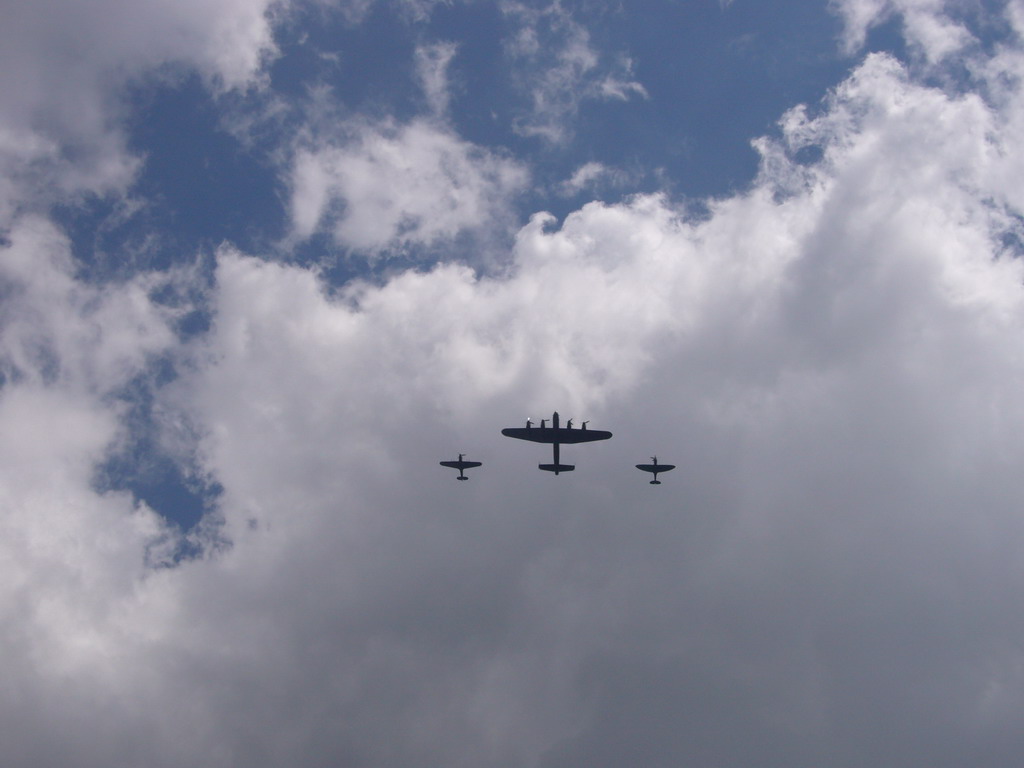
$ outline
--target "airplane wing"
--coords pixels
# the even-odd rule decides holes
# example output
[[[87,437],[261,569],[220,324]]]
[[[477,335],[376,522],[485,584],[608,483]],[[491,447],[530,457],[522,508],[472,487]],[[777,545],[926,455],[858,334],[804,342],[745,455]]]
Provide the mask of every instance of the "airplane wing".
[[[653,473],[655,472],[660,473],[669,471],[675,468],[675,465],[665,464],[651,465],[653,464],[639,464],[635,467],[643,471]]]
[[[551,428],[530,427],[532,428],[508,428],[502,429],[502,434],[509,437],[541,443],[553,443],[570,444],[609,439],[612,435],[610,431],[583,429]]]
[[[482,466],[482,462],[468,461],[442,461],[438,463],[442,466],[462,470]]]

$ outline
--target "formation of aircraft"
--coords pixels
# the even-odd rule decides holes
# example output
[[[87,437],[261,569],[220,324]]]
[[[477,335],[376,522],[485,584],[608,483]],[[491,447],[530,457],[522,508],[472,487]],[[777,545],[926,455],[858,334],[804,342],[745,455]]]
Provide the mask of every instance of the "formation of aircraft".
[[[569,419],[564,427],[560,425],[560,418],[557,411],[552,414],[550,427],[547,419],[542,419],[539,428],[528,418],[525,427],[509,427],[501,430],[502,435],[532,442],[552,444],[553,460],[551,464],[539,464],[538,469],[556,474],[575,470],[575,465],[560,463],[560,445],[565,444],[575,444],[609,439],[613,434],[608,431],[587,429],[588,422],[584,421],[580,428],[573,429],[573,420]],[[652,457],[652,464],[636,464],[637,469],[654,474],[650,484],[659,485],[658,474],[674,469],[676,465],[666,464],[658,464],[657,457]],[[481,466],[482,462],[464,461],[464,454],[459,453],[457,461],[441,461],[439,465],[460,470],[457,480],[466,480],[464,470]]]

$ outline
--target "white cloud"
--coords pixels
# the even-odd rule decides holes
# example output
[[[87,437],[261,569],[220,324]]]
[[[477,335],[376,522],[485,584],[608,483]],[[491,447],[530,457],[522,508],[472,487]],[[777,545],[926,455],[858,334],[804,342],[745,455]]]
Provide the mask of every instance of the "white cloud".
[[[625,101],[635,95],[644,98],[648,98],[648,93],[642,84],[635,80],[631,79],[633,75],[633,64],[631,59],[625,58],[621,60],[620,73],[607,75],[598,85],[598,91],[605,98]]]
[[[902,18],[904,35],[909,44],[924,56],[925,60],[933,64],[961,51],[975,39],[965,25],[949,16],[948,9],[964,6],[944,0],[832,0],[832,4],[844,21],[843,44],[849,54],[863,46],[868,32],[871,28],[884,22],[895,14]]]
[[[432,112],[437,118],[446,115],[450,98],[447,69],[457,50],[456,45],[449,43],[438,43],[428,46],[419,46],[416,50],[416,69]]]
[[[870,56],[816,116],[797,109],[785,116],[781,141],[762,140],[763,170],[749,191],[716,201],[699,221],[657,195],[582,207],[560,225],[540,214],[521,230],[504,273],[484,276],[452,263],[330,293],[312,270],[255,259],[226,247],[218,253],[212,332],[193,343],[188,373],[163,395],[162,407],[185,415],[200,433],[199,461],[224,487],[219,510],[231,547],[173,569],[146,569],[145,546],[163,534],[152,515],[122,494],[97,494],[89,476],[120,428],[116,391],[172,343],[165,314],[149,301],[152,277],[99,289],[74,279],[66,241],[45,221],[24,218],[2,245],[4,386],[0,398],[0,630],[5,685],[0,690],[0,755],[5,765],[374,765],[516,766],[845,763],[963,765],[982,753],[991,764],[1012,764],[1019,754],[1021,691],[1024,411],[1022,401],[1024,308],[1015,171],[1022,134],[1017,59],[1005,48],[989,61],[999,97],[990,102],[919,85],[890,57]],[[492,162],[428,123],[354,130],[351,143],[320,147],[337,163],[310,167],[304,226],[312,232],[332,199],[374,199],[338,178],[382,176],[413,187],[451,151],[457,171],[439,189]],[[544,449],[500,438],[499,427],[554,409],[616,431],[611,441],[562,453],[578,472],[554,479],[535,470]],[[427,242],[466,225],[458,205],[426,224],[427,203],[398,201]],[[341,236],[391,244],[400,232],[379,201],[362,210],[376,223]],[[656,491],[630,466],[654,452],[680,466]],[[485,462],[465,484],[435,463],[462,450]],[[820,161],[799,164],[807,145],[821,147]]]
[[[785,125],[789,146],[823,145],[821,163],[780,173],[791,149],[766,142],[764,174],[748,193],[715,202],[707,219],[693,222],[657,196],[584,207],[558,227],[540,215],[520,232],[509,274],[484,278],[454,263],[328,296],[313,273],[223,251],[218,258],[217,321],[198,358],[206,362],[176,394],[206,431],[201,454],[225,489],[222,508],[233,549],[221,559],[180,569],[179,612],[190,619],[197,658],[223,648],[214,679],[191,692],[224,726],[220,744],[237,756],[315,754],[336,761],[398,766],[424,759],[444,765],[619,765],[642,745],[656,762],[679,764],[695,754],[713,754],[721,765],[794,764],[819,754],[854,761],[868,743],[873,762],[893,764],[909,753],[931,764],[954,764],[984,744],[991,754],[1014,756],[1018,727],[1020,557],[1024,410],[1018,396],[1024,311],[1021,262],[1002,249],[1007,223],[989,181],[1003,146],[1017,143],[983,103],[917,85],[890,59],[872,56],[814,120],[794,112]],[[499,427],[553,407],[617,432],[610,443],[573,449],[577,475],[555,479],[535,471],[544,449],[501,439]],[[654,452],[680,466],[655,495],[631,465]],[[435,462],[461,450],[485,462],[469,483],[457,484]],[[276,693],[256,707],[246,699],[255,675]]]
[[[169,536],[158,516],[125,493],[101,493],[92,488],[96,466],[121,435],[126,404],[120,399],[124,387],[146,371],[150,359],[175,344],[167,312],[150,302],[149,295],[167,279],[141,276],[120,285],[91,286],[76,280],[68,242],[50,222],[30,217],[17,220],[0,250],[0,283],[5,298],[0,313],[0,374],[0,573],[0,635],[4,648],[3,675],[7,682],[0,696],[0,751],[6,764],[121,765],[134,761],[130,745],[153,742],[134,733],[142,709],[135,694],[151,680],[152,669],[136,667],[134,652],[157,627],[133,628],[130,618],[152,574],[149,557]],[[51,739],[53,723],[59,722],[60,737]]]
[[[456,237],[460,232],[494,227],[506,218],[510,199],[523,189],[528,175],[517,162],[462,140],[445,127],[420,118],[408,124],[358,122],[342,127],[348,135],[341,139],[320,140],[296,153],[291,174],[291,212],[294,236],[307,238],[324,225],[329,228],[336,242],[345,247],[373,253],[415,244],[433,244]]]
[[[558,193],[565,196],[571,196],[586,190],[590,190],[602,184],[612,184],[619,187],[623,187],[630,182],[630,175],[620,169],[610,167],[598,162],[590,161],[582,165],[574,171],[571,177],[558,185]]]
[[[0,192],[0,215],[9,216],[15,208],[41,195],[45,204],[57,197],[86,191],[103,193],[121,188],[132,178],[138,163],[126,149],[119,123],[123,86],[168,64],[196,68],[214,89],[243,88],[256,82],[263,59],[274,51],[269,22],[270,0],[167,1],[142,4],[124,0],[84,3],[63,1],[43,4],[7,0],[0,30],[0,174],[5,180]]]
[[[892,0],[832,0],[831,7],[838,12],[844,22],[843,44],[848,53],[852,53],[864,45],[868,31],[873,27],[881,23],[892,13],[893,7]]]
[[[356,25],[361,24],[379,0],[315,0],[320,5],[340,12],[349,24]],[[452,0],[391,0],[390,6],[398,9],[407,19],[416,22],[422,22],[429,19],[434,9],[439,5],[449,5]]]
[[[557,1],[539,9],[522,3],[506,1],[501,4],[502,12],[520,25],[516,35],[506,44],[507,54],[515,64],[522,90],[530,95],[531,109],[515,121],[515,129],[524,136],[540,136],[551,143],[565,142],[572,134],[571,124],[582,102],[588,99],[605,99],[626,100],[633,96],[647,97],[647,90],[633,78],[631,60],[622,56],[613,64],[603,64],[601,54],[593,48],[588,31]]]
[[[0,348],[3,376],[11,383],[27,382],[37,384],[62,383],[106,395],[127,382],[144,365],[145,355],[163,350],[174,341],[165,316],[150,303],[149,293],[168,278],[139,277],[131,282],[108,288],[90,288],[75,279],[68,240],[46,219],[30,217],[19,220],[8,234],[0,270],[0,276],[6,295],[0,315],[4,330]]]

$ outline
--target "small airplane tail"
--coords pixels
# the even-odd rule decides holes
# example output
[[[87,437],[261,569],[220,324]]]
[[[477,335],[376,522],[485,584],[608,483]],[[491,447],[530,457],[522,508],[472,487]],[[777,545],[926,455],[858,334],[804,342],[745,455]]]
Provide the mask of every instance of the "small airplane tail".
[[[537,466],[542,470],[555,473],[556,475],[560,472],[574,471],[575,467],[574,465],[560,464],[541,464]]]

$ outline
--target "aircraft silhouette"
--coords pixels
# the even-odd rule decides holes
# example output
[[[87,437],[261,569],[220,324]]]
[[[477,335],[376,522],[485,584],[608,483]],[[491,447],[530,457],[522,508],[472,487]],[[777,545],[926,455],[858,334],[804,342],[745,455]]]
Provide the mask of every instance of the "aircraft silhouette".
[[[438,463],[442,466],[457,469],[459,470],[459,475],[456,480],[468,480],[468,478],[464,476],[464,470],[481,466],[483,462],[465,461],[463,459],[464,454],[460,453],[457,461],[442,461]]]
[[[526,428],[502,428],[502,434],[509,437],[541,443],[549,443],[553,445],[553,464],[538,464],[540,470],[553,472],[556,476],[561,472],[574,471],[575,465],[560,464],[560,447],[562,443],[571,444],[609,439],[612,435],[610,431],[588,430],[584,421],[581,429],[572,429],[572,419],[569,420],[566,427],[559,427],[559,414],[554,412],[551,419],[552,427],[546,427],[546,419],[541,421],[541,427],[535,428],[528,418]]]
[[[654,478],[649,484],[661,484],[661,481],[657,480],[657,476],[659,472],[666,472],[675,468],[675,465],[667,464],[663,464],[659,465],[656,457],[652,457],[652,464],[639,464],[635,466],[640,470],[654,474]]]

